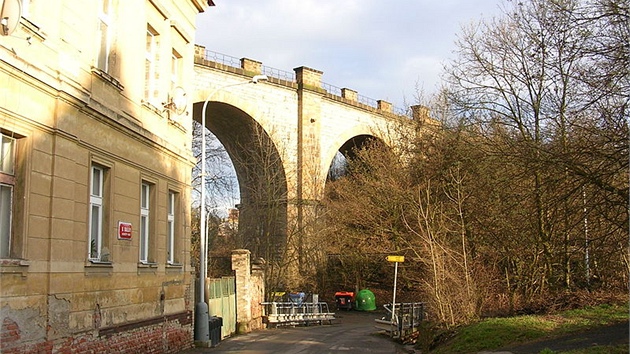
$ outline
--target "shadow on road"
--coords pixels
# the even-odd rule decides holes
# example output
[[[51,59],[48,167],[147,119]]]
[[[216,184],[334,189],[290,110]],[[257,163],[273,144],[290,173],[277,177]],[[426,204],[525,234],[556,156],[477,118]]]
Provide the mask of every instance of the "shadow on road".
[[[214,348],[195,348],[179,354],[220,353],[299,353],[304,354],[344,352],[349,353],[409,353],[403,346],[397,343],[374,327],[374,319],[383,317],[384,313],[379,311],[366,312],[354,311],[337,311],[333,324],[328,324],[303,327],[284,327],[262,330],[244,335],[239,335],[225,339]]]

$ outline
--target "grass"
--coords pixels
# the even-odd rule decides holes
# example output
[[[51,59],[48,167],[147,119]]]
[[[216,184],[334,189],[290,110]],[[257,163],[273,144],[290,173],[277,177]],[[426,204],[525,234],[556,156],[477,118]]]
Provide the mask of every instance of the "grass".
[[[615,305],[601,305],[598,306],[566,311],[557,314],[538,316],[532,315],[504,318],[491,318],[460,328],[448,343],[435,349],[432,353],[474,353],[485,350],[494,350],[511,344],[563,335],[599,326],[617,323],[628,319],[628,307]],[[572,354],[628,353],[628,346],[619,347],[594,347],[587,350],[566,352]],[[560,354],[550,350],[546,350],[540,353],[549,354]]]
[[[541,352],[540,354],[628,354],[628,346],[622,345],[617,346],[600,346],[584,349],[561,352],[550,351],[550,350]]]

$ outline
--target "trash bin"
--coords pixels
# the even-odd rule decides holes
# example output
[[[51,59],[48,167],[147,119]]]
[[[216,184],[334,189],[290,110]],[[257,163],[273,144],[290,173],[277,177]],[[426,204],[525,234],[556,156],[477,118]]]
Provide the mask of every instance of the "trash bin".
[[[358,292],[356,299],[356,309],[360,311],[372,311],[376,309],[376,305],[375,296],[371,291],[367,289],[363,289]]]
[[[354,293],[352,292],[337,292],[335,293],[335,297],[336,305],[338,310],[344,309],[345,310],[351,310],[352,308],[352,303],[354,300]]]
[[[306,296],[304,292],[300,292],[296,293],[289,293],[289,300],[293,303],[299,306],[301,306]]]
[[[220,342],[221,341],[222,323],[222,319],[221,317],[211,316],[209,319],[209,326],[210,338],[211,346],[213,347],[217,346]]]

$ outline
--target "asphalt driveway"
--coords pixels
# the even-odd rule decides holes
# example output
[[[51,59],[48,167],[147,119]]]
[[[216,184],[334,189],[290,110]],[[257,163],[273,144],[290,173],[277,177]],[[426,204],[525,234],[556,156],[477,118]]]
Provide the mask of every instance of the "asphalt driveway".
[[[287,327],[262,330],[244,335],[237,335],[223,340],[215,348],[194,348],[178,354],[227,353],[262,354],[272,353],[303,354],[328,353],[378,353],[407,354],[417,352],[412,346],[404,346],[392,340],[388,336],[376,329],[374,319],[383,317],[383,312],[336,311],[336,321],[331,324],[320,325],[305,327]],[[539,353],[544,349],[550,349],[556,351],[565,351],[601,345],[627,345],[630,336],[628,321],[616,324],[592,329],[569,335],[514,345],[492,351],[482,351],[478,353],[491,354],[522,354]]]
[[[348,353],[382,353],[399,354],[408,353],[405,347],[395,342],[375,328],[374,319],[383,317],[382,312],[337,311],[333,324],[328,324],[303,327],[288,327],[262,330],[247,334],[224,339],[215,348],[193,348],[180,354],[221,353],[245,353],[249,354],[282,353],[295,353],[306,354],[343,352]]]

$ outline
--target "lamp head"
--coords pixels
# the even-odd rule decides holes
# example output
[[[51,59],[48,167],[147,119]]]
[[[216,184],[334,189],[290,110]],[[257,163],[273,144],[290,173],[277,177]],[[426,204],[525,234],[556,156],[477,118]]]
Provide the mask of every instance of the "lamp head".
[[[268,79],[267,75],[254,75],[256,76],[252,77],[251,82],[255,84],[259,82],[260,81],[267,81]]]

